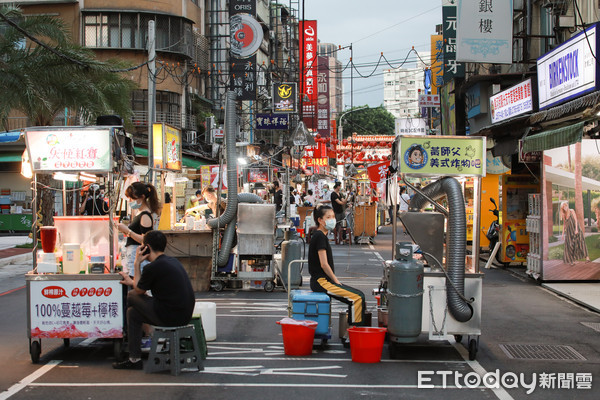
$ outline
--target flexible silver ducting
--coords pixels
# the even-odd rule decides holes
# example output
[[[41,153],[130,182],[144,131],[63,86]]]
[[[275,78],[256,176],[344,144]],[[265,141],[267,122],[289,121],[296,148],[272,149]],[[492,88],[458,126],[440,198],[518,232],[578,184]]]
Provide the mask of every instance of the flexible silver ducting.
[[[464,199],[461,184],[453,177],[444,177],[428,185],[422,189],[424,195],[436,200],[446,195],[448,201],[449,209],[447,228],[447,274],[450,281],[446,283],[448,307],[452,316],[459,322],[469,321],[473,315],[473,307],[464,300],[465,265],[466,245],[466,215]],[[416,193],[411,200],[409,206],[410,211],[421,211],[429,202],[423,195]]]
[[[236,123],[237,119],[236,106],[236,94],[232,91],[226,92],[225,117],[225,141],[226,151],[227,173],[227,182],[228,190],[226,210],[217,218],[210,219],[206,224],[213,229],[223,227],[230,222],[234,218],[237,211],[237,196],[238,190],[237,167],[236,142]]]

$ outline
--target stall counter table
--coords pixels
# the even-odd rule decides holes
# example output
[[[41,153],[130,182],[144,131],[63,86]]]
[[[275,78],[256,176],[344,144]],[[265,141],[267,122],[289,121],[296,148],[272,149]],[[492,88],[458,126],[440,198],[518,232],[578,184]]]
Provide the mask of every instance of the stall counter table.
[[[184,267],[191,281],[193,289],[198,292],[210,290],[213,244],[213,231],[209,229],[207,230],[171,230],[161,231],[167,238],[167,246],[165,250],[165,254],[178,259]]]
[[[377,213],[377,203],[372,204],[356,205],[354,209],[354,227],[353,234],[355,238],[362,236],[375,237],[377,233],[377,221],[376,217]]]

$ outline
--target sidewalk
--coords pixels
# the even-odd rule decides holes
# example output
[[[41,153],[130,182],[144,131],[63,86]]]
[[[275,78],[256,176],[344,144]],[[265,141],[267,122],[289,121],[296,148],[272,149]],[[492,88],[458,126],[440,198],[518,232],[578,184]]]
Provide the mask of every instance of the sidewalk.
[[[27,236],[0,236],[0,270],[6,265],[25,263],[32,263],[32,249],[28,248],[16,248],[15,246],[31,242],[31,239]]]

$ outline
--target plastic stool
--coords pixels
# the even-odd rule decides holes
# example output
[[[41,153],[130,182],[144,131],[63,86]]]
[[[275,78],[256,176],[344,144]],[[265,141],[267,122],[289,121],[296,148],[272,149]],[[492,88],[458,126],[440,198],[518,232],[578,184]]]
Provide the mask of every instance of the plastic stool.
[[[204,370],[201,352],[195,330],[194,325],[190,325],[175,327],[165,327],[155,326],[152,339],[152,343],[145,369],[146,373],[156,372],[170,369],[171,375],[178,375],[184,369]],[[191,341],[192,345],[192,350],[186,350],[185,346]]]
[[[192,316],[191,323],[194,327],[199,346],[200,352],[203,360],[205,360],[207,356],[208,352],[206,338],[201,315]],[[187,340],[185,346],[186,350],[192,350],[192,343]]]
[[[345,244],[346,241],[351,247],[352,239],[352,229],[348,227],[342,228],[344,227],[339,227],[337,232],[336,239],[336,244]],[[343,239],[343,236],[345,232],[346,238],[347,239]]]

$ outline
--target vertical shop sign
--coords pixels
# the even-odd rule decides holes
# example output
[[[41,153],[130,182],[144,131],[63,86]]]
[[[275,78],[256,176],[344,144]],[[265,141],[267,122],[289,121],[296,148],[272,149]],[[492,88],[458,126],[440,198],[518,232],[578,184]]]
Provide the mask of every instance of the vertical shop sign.
[[[296,107],[297,99],[297,88],[296,83],[286,82],[281,83],[273,85],[273,90],[272,94],[273,100],[273,113],[296,113],[297,111]]]
[[[230,22],[230,82],[231,88],[236,94],[238,99],[243,100],[256,100],[256,53],[260,47],[263,39],[263,31],[259,22],[255,19],[256,11],[256,0],[230,0],[229,6]]]
[[[464,77],[464,64],[456,62],[456,37],[457,19],[456,0],[442,0],[443,2],[442,12],[443,20],[443,39],[444,43],[443,54],[444,66],[443,79],[444,83],[448,83],[456,77]]]
[[[492,0],[458,0],[456,42],[456,59],[465,62],[495,63],[512,64],[512,53],[513,5],[511,0],[496,1]]]
[[[330,112],[329,89],[329,57],[318,57],[317,80],[317,129],[321,137],[330,137]]]
[[[431,94],[438,94],[440,89],[444,82],[443,79],[444,59],[443,54],[444,44],[442,35],[431,35],[431,67],[432,77],[431,90]]]
[[[300,63],[304,73],[301,79],[301,87],[300,94],[303,99],[303,120],[309,129],[317,129],[316,116],[317,90],[317,68],[318,64],[317,55],[318,46],[317,39],[317,20],[305,20],[299,22],[300,37],[302,42],[301,44]]]

